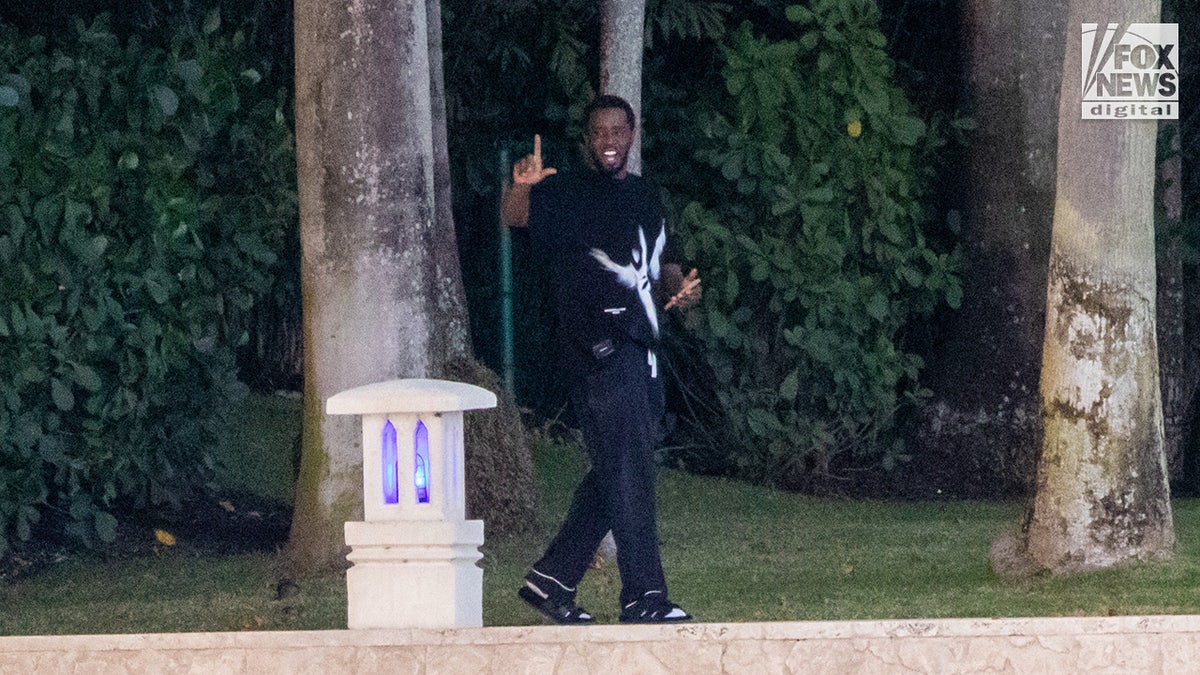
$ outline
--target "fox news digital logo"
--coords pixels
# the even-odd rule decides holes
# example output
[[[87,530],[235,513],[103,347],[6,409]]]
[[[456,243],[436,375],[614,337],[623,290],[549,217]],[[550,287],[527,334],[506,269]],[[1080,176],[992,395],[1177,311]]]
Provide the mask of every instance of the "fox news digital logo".
[[[1117,23],[1102,24],[1084,23],[1082,29],[1082,119],[1178,119],[1179,93],[1178,24],[1133,23],[1123,26]]]

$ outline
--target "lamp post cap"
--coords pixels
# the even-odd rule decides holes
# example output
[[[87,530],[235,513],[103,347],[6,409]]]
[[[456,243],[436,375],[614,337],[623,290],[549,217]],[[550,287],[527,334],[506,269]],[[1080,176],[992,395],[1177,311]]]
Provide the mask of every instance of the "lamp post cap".
[[[326,413],[333,415],[439,412],[459,411],[492,408],[497,405],[496,395],[492,392],[477,386],[459,382],[431,379],[398,379],[364,385],[338,393],[326,401]]]

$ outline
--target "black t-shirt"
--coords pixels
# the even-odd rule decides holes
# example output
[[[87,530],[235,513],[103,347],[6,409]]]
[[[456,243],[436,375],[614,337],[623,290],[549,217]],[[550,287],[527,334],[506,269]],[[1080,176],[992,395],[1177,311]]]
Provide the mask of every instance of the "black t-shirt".
[[[653,300],[662,265],[674,261],[673,252],[666,244],[666,226],[658,190],[651,182],[633,174],[618,181],[591,170],[582,174],[555,174],[536,184],[531,190],[529,224],[535,254],[543,266],[552,288],[565,367],[574,374],[588,371],[604,353],[604,341],[616,346],[628,340],[651,348],[658,341],[658,309]]]

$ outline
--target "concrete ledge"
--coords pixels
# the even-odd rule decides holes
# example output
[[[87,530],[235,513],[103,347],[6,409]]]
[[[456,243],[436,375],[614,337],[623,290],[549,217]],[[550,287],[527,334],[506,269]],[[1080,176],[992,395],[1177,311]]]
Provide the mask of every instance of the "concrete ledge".
[[[264,632],[0,637],[0,673],[397,673],[855,673],[1088,672],[1151,673],[1192,671],[1200,661],[1200,615],[1015,619],[976,619],[724,624],[688,624],[672,626],[517,627],[289,632]]]

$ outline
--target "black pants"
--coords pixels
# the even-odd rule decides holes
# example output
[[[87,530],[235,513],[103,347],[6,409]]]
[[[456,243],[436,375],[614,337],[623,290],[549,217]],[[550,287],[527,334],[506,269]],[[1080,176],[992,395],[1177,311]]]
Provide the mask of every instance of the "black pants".
[[[663,409],[663,395],[659,378],[652,377],[646,348],[630,343],[621,345],[572,390],[571,398],[591,461],[591,468],[576,491],[565,522],[534,569],[573,589],[583,577],[603,536],[611,529],[616,543],[618,566],[622,582],[621,602],[623,606],[652,590],[667,592],[660,558],[655,513],[655,447],[658,441]]]

